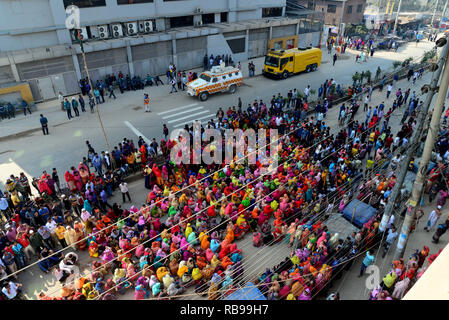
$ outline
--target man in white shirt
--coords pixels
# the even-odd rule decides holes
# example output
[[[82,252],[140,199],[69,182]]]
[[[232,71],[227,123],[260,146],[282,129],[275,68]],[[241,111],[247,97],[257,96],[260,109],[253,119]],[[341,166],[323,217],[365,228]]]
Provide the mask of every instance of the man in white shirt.
[[[392,84],[390,84],[392,83],[388,84],[387,89],[387,94],[386,98],[388,99],[390,95],[393,88]]]
[[[60,103],[61,107],[61,111],[62,110],[66,109],[64,107],[64,97],[62,93],[63,92],[59,92],[58,99]]]
[[[276,120],[276,126],[279,127],[280,127],[280,126],[282,122],[282,117],[281,116],[277,116],[275,122]]]
[[[126,201],[125,196],[126,194],[130,203],[131,201],[130,195],[129,193],[128,186],[126,182],[122,181],[119,186],[122,194],[123,202],[124,204]]]
[[[296,105],[296,101],[298,97],[298,93],[296,89],[297,88],[294,88],[292,94],[292,98],[290,107],[294,107]]]
[[[19,283],[15,283],[11,281],[10,282],[6,284],[6,286],[2,288],[2,292],[7,298],[11,300],[17,297],[17,296],[20,291],[20,289],[19,288],[23,285]]]
[[[48,220],[45,226],[46,226],[49,231],[50,231],[53,243],[58,243],[58,241],[56,233],[57,223],[52,219],[48,219]]]
[[[310,93],[310,85],[308,85],[304,90],[305,98],[306,103],[308,98],[308,97]]]
[[[395,155],[392,159],[391,161],[392,165],[392,169],[395,170],[397,166],[398,165],[400,160],[399,155]]]

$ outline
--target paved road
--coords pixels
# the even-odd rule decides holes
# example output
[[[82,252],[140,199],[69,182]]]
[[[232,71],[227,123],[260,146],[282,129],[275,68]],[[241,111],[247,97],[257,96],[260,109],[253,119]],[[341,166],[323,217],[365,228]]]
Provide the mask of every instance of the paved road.
[[[272,95],[279,92],[284,95],[291,89],[297,88],[301,93],[309,83],[315,90],[326,79],[333,78],[345,85],[352,83],[352,73],[370,69],[373,75],[379,65],[383,70],[392,69],[392,61],[405,59],[410,56],[418,57],[431,47],[431,43],[421,41],[418,47],[412,43],[396,52],[377,51],[374,56],[364,63],[356,63],[352,52],[347,52],[348,58],[337,61],[334,67],[329,61],[326,52],[322,66],[315,73],[298,75],[285,80],[274,80],[263,77],[247,78],[244,85],[234,94],[225,93],[215,95],[205,102],[201,102],[197,99],[190,97],[184,92],[169,94],[170,86],[161,86],[154,88],[149,88],[144,91],[128,92],[122,95],[118,94],[117,100],[109,100],[100,106],[103,122],[111,147],[115,145],[125,137],[137,140],[139,133],[150,139],[156,137],[158,141],[162,136],[162,124],[166,123],[171,130],[194,120],[208,120],[214,117],[219,107],[225,108],[236,104],[239,96],[245,105],[257,99],[270,100]],[[78,118],[68,121],[64,113],[56,106],[42,111],[48,117],[50,125],[50,135],[44,136],[38,131],[19,138],[0,141],[0,169],[0,182],[4,180],[12,172],[17,174],[22,171],[34,176],[40,175],[43,169],[49,170],[56,166],[62,178],[64,172],[87,155],[85,140],[89,140],[97,151],[107,150],[103,134],[99,126],[97,115],[89,112],[83,114]],[[20,116],[15,119],[1,122],[0,137],[15,132],[35,128],[39,118],[37,113],[27,117]],[[152,113],[145,113],[143,109],[143,92],[149,92],[152,99],[150,105]],[[336,119],[328,118],[329,125],[336,125]]]
[[[243,249],[243,262],[248,273],[246,273],[247,279],[251,279],[255,275],[267,268],[277,264],[288,255],[290,251],[284,242],[270,247],[266,247],[262,249],[256,249],[251,244],[251,236],[249,235],[238,242],[238,246]],[[44,274],[36,267],[32,267],[19,276],[19,280],[25,284],[26,293],[28,298],[35,299],[41,290],[53,295],[58,295],[60,286],[55,280],[53,276]],[[339,289],[343,299],[365,299],[367,293],[364,286],[364,279],[360,279],[356,277],[360,261],[357,261],[350,272],[344,275],[340,282],[335,282],[334,289]],[[422,231],[423,223],[416,233],[412,234],[406,254],[406,258],[410,253],[410,250],[421,247],[429,242],[431,234]],[[138,181],[130,184],[130,191],[134,204],[138,205],[146,199],[147,192],[143,185],[143,181]],[[89,259],[86,253],[80,253],[81,259],[82,269],[85,275],[89,276],[90,265],[91,259]],[[390,123],[394,131],[398,128],[402,117],[403,107],[398,114],[394,113],[391,118]],[[385,100],[385,90],[381,94],[376,90],[373,96],[372,104],[375,105]],[[338,108],[334,108],[329,111],[326,121],[336,123]],[[389,266],[392,254],[383,260],[379,259],[375,262],[384,270]],[[430,80],[430,74],[426,74],[423,78],[419,80],[413,88],[418,88]],[[401,88],[406,89],[412,86],[412,83],[402,79],[398,84]],[[355,119],[363,120],[365,116],[362,111],[359,111]],[[122,296],[123,299],[133,299],[132,291],[129,291],[126,295]],[[426,207],[425,210],[426,216],[422,219],[425,221],[432,207]],[[448,242],[441,238],[441,243],[438,247],[443,246]],[[332,131],[339,130],[340,126],[336,125],[332,127]],[[115,196],[111,201],[120,201],[119,197]],[[131,205],[127,203],[123,207],[128,209]],[[172,112],[167,112],[163,116],[170,115]],[[434,253],[436,246],[431,246]],[[199,298],[195,295],[190,298]],[[80,145],[84,142],[80,140]],[[392,98],[389,99],[391,104]],[[386,272],[382,270],[382,274]]]

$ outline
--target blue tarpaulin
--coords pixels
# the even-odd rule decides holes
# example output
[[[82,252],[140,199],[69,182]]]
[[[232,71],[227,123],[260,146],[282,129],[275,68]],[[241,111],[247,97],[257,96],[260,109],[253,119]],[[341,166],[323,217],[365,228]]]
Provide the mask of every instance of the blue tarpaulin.
[[[376,213],[376,209],[369,205],[357,199],[354,199],[344,208],[343,213],[343,217],[349,221],[353,224],[362,229],[364,223],[368,222],[371,217]]]
[[[252,282],[248,282],[241,288],[230,294],[223,299],[225,300],[267,300],[266,298],[260,291]]]

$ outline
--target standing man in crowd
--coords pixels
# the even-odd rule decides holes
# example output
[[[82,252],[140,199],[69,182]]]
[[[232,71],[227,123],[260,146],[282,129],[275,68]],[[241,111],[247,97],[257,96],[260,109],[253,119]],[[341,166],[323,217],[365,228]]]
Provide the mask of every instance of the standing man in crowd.
[[[170,82],[172,86],[170,93],[173,93],[173,91],[178,92],[178,90],[176,88],[176,81],[174,77],[173,77]]]
[[[150,112],[149,103],[150,99],[148,94],[145,93],[144,96],[144,100],[145,112]]]
[[[42,128],[43,133],[44,135],[48,135],[49,134],[48,129],[48,120],[47,118],[42,115],[44,114],[40,114],[40,121]]]
[[[128,197],[129,202],[131,202],[130,194],[129,193],[128,186],[126,182],[122,181],[119,186],[120,190],[122,194],[123,202],[124,203],[126,202],[125,195]]]
[[[66,98],[64,102],[64,107],[67,113],[67,114],[69,121],[72,117],[73,118],[71,111],[71,105],[67,98]]]
[[[73,96],[71,104],[76,116],[78,117],[79,116],[78,103],[77,99],[74,97]]]

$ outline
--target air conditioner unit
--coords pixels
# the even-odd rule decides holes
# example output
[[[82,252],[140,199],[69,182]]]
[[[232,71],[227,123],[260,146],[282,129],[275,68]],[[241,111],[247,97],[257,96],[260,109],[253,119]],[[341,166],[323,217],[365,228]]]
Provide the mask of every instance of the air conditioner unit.
[[[109,38],[109,30],[108,25],[100,25],[99,27],[98,25],[98,29],[99,37],[100,39],[104,39]]]
[[[201,13],[201,7],[200,9],[199,7],[195,9],[194,12],[195,13]]]
[[[137,34],[138,30],[137,28],[138,28],[137,22],[130,22],[126,23],[127,34],[130,35],[132,35]]]
[[[195,21],[195,26],[202,26],[203,24],[203,22],[201,21],[197,21],[196,23]]]
[[[139,32],[144,33],[148,33],[153,31],[153,21],[149,20],[147,21],[140,21],[139,24]]]
[[[99,38],[99,34],[98,27],[96,26],[91,26],[87,28],[90,32],[90,39],[97,39]]]
[[[86,27],[82,27],[80,32],[81,40],[85,40],[84,41],[88,39],[87,27],[86,29]],[[73,34],[72,32],[72,40],[75,41],[76,41],[75,36],[74,32]],[[76,32],[78,31],[73,31]]]
[[[117,38],[123,36],[123,28],[121,24],[112,24],[111,29],[113,38]]]

